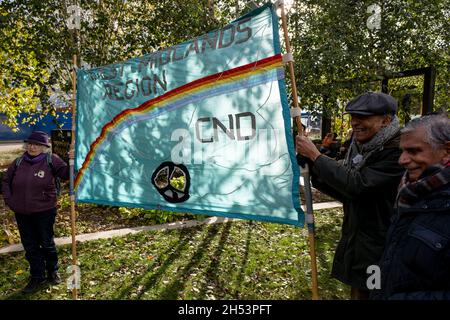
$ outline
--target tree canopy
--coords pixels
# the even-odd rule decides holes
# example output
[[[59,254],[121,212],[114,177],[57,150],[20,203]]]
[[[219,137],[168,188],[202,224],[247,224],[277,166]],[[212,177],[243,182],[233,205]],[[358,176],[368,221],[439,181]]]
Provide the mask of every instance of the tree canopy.
[[[193,0],[189,1],[173,0],[108,0],[86,1],[64,0],[3,0],[0,5],[0,113],[6,114],[5,125],[17,126],[17,115],[24,112],[37,116],[55,112],[56,106],[49,97],[60,94],[64,98],[71,90],[72,55],[76,52],[79,58],[78,64],[86,68],[122,61],[182,42],[217,28],[250,10],[255,4],[260,5],[262,1],[247,2],[236,0]],[[338,101],[344,101],[367,89],[379,90],[380,79],[395,72],[429,66],[436,66],[435,107],[449,110],[450,64],[450,0],[421,1],[407,0],[359,1],[303,0],[290,2],[291,7],[288,11],[288,24],[294,58],[298,90],[301,98],[301,106],[313,110],[324,106],[333,113],[340,114]],[[78,33],[68,29],[68,23],[77,24],[75,4],[81,8]]]
[[[437,71],[435,94],[435,107],[449,110],[450,66],[450,0],[424,1],[403,0],[363,1],[303,0],[295,1],[289,24],[291,30],[294,55],[296,62],[296,75],[299,85],[299,93],[304,106],[323,105],[338,115],[340,111],[335,102],[339,100],[344,101],[367,89],[380,90],[383,77],[390,77],[391,73],[431,66],[435,66]],[[395,95],[397,87],[393,86],[390,93]]]

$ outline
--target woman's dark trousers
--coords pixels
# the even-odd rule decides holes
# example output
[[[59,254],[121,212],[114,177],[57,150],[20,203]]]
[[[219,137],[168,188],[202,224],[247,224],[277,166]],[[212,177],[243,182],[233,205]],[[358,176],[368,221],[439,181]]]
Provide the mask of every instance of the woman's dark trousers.
[[[46,278],[45,271],[49,274],[58,270],[58,261],[57,252],[54,240],[54,232],[53,228],[56,215],[56,208],[55,208],[41,212],[29,214],[24,214],[16,213],[15,215],[22,243],[25,250],[25,255],[30,267],[30,273],[32,278],[42,279]]]

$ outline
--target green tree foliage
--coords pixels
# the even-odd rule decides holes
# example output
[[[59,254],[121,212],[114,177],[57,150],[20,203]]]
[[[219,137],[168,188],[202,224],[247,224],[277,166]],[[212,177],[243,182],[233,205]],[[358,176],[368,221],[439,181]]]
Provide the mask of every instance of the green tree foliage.
[[[36,115],[54,112],[54,108],[49,108],[48,100],[51,93],[59,85],[65,86],[61,80],[61,65],[65,61],[60,59],[64,54],[65,44],[60,42],[66,36],[57,28],[61,24],[54,13],[60,1],[2,1],[0,8],[1,16],[0,43],[1,47],[0,56],[0,65],[2,82],[0,86],[0,112],[7,114],[6,124],[13,126],[17,124],[15,117],[20,113],[25,112]],[[38,104],[41,108],[41,112],[36,112]],[[35,117],[25,121],[36,121]]]
[[[341,109],[336,105],[337,100],[344,101],[368,89],[380,90],[382,78],[396,72],[434,65],[437,70],[435,104],[435,108],[449,109],[450,57],[450,2],[446,0],[423,1],[405,0],[363,1],[303,0],[294,2],[289,24],[294,55],[296,62],[296,77],[303,106],[324,106],[336,116],[340,117]],[[379,18],[380,28],[368,28],[373,18]],[[378,14],[369,8],[373,3],[379,6]]]

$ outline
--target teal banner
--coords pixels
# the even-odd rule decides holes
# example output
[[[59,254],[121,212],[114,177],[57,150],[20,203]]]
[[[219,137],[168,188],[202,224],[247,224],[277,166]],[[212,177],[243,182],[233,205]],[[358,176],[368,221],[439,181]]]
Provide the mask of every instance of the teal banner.
[[[79,171],[75,183],[77,201],[131,207],[156,208],[179,212],[189,212],[209,215],[303,225],[304,216],[300,207],[298,190],[299,172],[295,159],[295,153],[285,87],[283,66],[278,33],[278,19],[270,3],[220,29],[180,44],[132,60],[89,70],[80,70],[77,74],[77,119],[75,168]]]

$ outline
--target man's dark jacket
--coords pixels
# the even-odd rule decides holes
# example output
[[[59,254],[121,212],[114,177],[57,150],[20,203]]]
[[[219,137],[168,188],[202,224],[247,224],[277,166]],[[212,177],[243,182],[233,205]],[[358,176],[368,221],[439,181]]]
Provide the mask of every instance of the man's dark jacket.
[[[389,140],[377,151],[371,154],[361,168],[350,170],[338,162],[325,156],[318,156],[312,167],[312,181],[314,187],[342,202],[344,214],[341,237],[335,253],[332,271],[332,276],[344,283],[356,288],[367,289],[366,283],[368,276],[367,267],[371,265],[377,265],[382,255],[390,220],[394,212],[393,208],[398,186],[404,170],[398,163],[401,152],[399,147],[400,134],[398,133]]]
[[[371,299],[383,299],[450,300],[450,184],[446,183],[443,187],[428,195],[409,208],[399,208],[398,213],[393,218],[393,222],[388,232],[386,249],[380,264],[381,270],[381,289],[374,291],[371,295]]]

